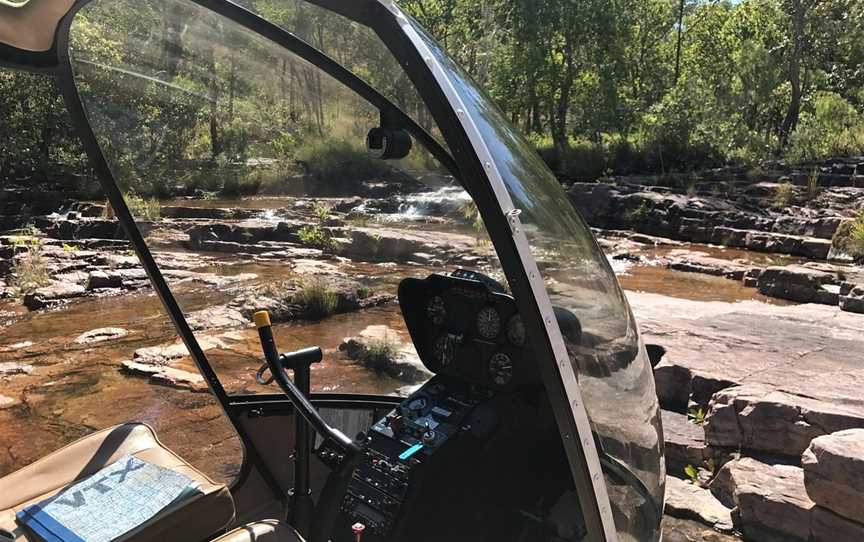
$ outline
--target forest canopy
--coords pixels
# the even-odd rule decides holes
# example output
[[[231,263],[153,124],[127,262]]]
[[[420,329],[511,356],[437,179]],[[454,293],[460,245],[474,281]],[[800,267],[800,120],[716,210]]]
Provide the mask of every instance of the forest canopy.
[[[483,85],[513,123],[523,131],[552,169],[567,179],[593,179],[604,175],[687,171],[732,164],[754,165],[769,159],[803,163],[831,156],[864,154],[864,3],[857,0],[491,0],[401,0],[401,4]],[[301,163],[304,155],[344,157],[351,150],[341,141],[309,149],[310,135],[334,128],[342,103],[314,97],[319,80],[299,69],[271,81],[275,97],[280,84],[296,84],[303,92],[291,102],[268,101],[270,118],[243,118],[243,112],[254,110],[243,100],[262,98],[243,78],[234,77],[243,61],[230,54],[207,59],[221,83],[193,89],[209,99],[209,105],[170,112],[147,110],[155,118],[169,113],[183,116],[189,132],[171,143],[174,154],[215,164],[288,157]],[[86,188],[92,180],[56,86],[50,78],[2,70],[0,80],[0,176],[7,178],[37,175],[62,178],[74,188]],[[399,68],[367,31],[295,0],[246,0],[239,2],[292,31],[339,60],[408,112],[418,123],[434,132],[433,122]],[[81,36],[89,50],[113,55],[111,40],[82,26]],[[172,190],[149,179],[132,187],[142,193],[168,196]],[[361,132],[339,125],[339,133],[353,138]]]

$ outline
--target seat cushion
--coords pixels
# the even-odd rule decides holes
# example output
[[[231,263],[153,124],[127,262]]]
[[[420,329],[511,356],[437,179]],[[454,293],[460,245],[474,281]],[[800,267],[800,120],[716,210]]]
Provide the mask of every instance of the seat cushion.
[[[36,540],[15,522],[15,514],[25,507],[51,496],[70,484],[97,472],[126,454],[133,455],[140,459],[178,472],[198,482],[203,494],[179,505],[170,507],[126,537],[123,542],[196,542],[208,539],[229,526],[234,519],[234,501],[225,485],[216,484],[159,442],[153,430],[145,424],[128,423],[91,434],[27,466],[0,479],[0,529],[12,533],[16,542],[29,542]]]
[[[275,520],[266,520],[248,524],[232,531],[213,541],[214,542],[303,542],[303,540],[292,527],[279,522]]]

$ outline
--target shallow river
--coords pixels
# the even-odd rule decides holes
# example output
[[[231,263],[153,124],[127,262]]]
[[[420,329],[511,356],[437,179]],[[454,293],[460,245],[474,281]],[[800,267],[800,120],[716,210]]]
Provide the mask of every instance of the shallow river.
[[[139,293],[110,298],[77,300],[55,311],[28,313],[14,300],[0,300],[0,320],[14,322],[0,329],[0,367],[22,366],[26,374],[0,374],[0,401],[5,395],[20,404],[0,409],[0,477],[89,432],[132,419],[152,424],[167,445],[217,480],[228,481],[239,471],[240,444],[212,398],[207,394],[151,384],[146,378],[125,374],[119,368],[139,348],[171,344],[177,338],[153,293]],[[280,349],[288,351],[315,344],[325,351],[324,362],[313,368],[313,389],[319,391],[389,394],[406,384],[355,365],[337,350],[343,340],[374,324],[387,325],[408,340],[397,305],[391,304],[359,312],[334,316],[320,322],[298,322],[276,326],[276,336]],[[624,289],[706,301],[770,300],[730,279],[670,271],[660,265],[616,265]],[[216,339],[218,345],[206,353],[230,393],[273,393],[253,382],[261,358],[256,330],[207,331],[198,335]],[[342,271],[378,290],[395,294],[398,281],[405,276],[424,276],[436,270],[419,266],[391,266],[342,262]],[[175,290],[187,313],[224,303],[231,299],[231,291],[184,283]],[[284,265],[233,262],[199,270],[225,275],[256,273],[261,284],[293,277]],[[685,248],[725,259],[745,258],[761,264],[775,263],[776,257],[696,245]],[[84,332],[109,326],[128,330],[128,336],[92,345],[77,344],[74,340]],[[644,247],[640,254],[650,262],[679,247]],[[284,200],[251,200],[246,206],[267,209]],[[192,361],[183,358],[177,367],[193,371]]]

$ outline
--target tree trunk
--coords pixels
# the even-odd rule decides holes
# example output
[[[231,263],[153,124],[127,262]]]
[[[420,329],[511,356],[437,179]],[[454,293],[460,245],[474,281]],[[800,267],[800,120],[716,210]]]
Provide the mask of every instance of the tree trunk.
[[[680,76],[680,65],[682,45],[683,35],[683,19],[685,4],[685,0],[680,0],[678,15],[678,22],[677,37],[675,66],[674,79],[674,83],[677,84]]]
[[[789,61],[789,80],[791,88],[791,100],[780,130],[780,148],[781,152],[788,144],[789,138],[797,126],[800,113],[802,95],[801,76],[801,70],[804,42],[804,28],[806,7],[803,0],[792,0],[793,11],[792,16],[792,49]]]

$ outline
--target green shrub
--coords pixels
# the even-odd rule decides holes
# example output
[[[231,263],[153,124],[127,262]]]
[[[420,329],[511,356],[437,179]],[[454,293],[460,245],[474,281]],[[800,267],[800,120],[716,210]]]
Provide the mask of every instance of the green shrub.
[[[331,315],[337,310],[339,300],[337,295],[323,279],[316,278],[301,281],[299,284],[299,289],[294,296],[294,302],[302,306],[304,309],[306,317],[312,319],[322,319]]]
[[[852,104],[836,93],[828,92],[817,92],[813,98],[811,107],[803,112],[796,130],[790,137],[790,146],[786,154],[789,159],[800,162],[817,160],[832,156],[855,155],[864,152],[864,115],[858,112]]]
[[[704,426],[706,419],[706,414],[704,410],[700,408],[693,408],[688,411],[687,414],[688,421],[696,425]]]
[[[645,221],[649,218],[651,214],[651,210],[647,204],[644,200],[640,205],[629,212],[628,217],[631,223],[640,223]]]
[[[324,204],[320,203],[316,203],[313,208],[314,224],[307,225],[301,228],[298,232],[298,236],[301,243],[307,246],[323,250],[336,251],[339,247],[338,242],[332,238],[330,231],[326,228],[326,224],[330,216],[330,208]]]

